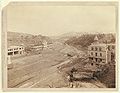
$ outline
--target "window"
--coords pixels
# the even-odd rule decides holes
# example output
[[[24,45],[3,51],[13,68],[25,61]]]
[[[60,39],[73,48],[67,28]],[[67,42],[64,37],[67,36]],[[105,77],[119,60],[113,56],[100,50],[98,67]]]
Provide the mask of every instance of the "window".
[[[93,66],[93,63],[90,64]]]
[[[99,59],[95,58],[96,62],[97,62],[97,60]]]
[[[94,50],[93,46],[92,48],[91,46],[91,50]]]
[[[22,51],[20,51],[20,54],[22,54]]]
[[[108,46],[108,50],[110,51],[110,46]]]
[[[8,55],[13,55],[13,52],[9,52]]]
[[[102,56],[102,53],[100,53],[100,56]]]
[[[100,52],[102,50],[100,46],[99,49]]]
[[[93,52],[91,52],[91,55],[93,55]]]
[[[92,61],[94,59],[91,57],[89,57],[90,61]]]
[[[97,56],[97,53],[94,54]]]
[[[112,46],[112,49],[115,49],[115,46]]]
[[[102,59],[99,60],[102,62]]]
[[[97,47],[95,47],[96,52],[97,51]]]
[[[13,49],[16,50],[18,50],[18,48]]]

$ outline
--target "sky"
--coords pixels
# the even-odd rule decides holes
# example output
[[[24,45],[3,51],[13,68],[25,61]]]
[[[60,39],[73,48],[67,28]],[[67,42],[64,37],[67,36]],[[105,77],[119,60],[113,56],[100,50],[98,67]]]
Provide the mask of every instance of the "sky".
[[[29,6],[25,5],[8,5],[7,10],[7,31],[18,32],[23,33],[27,33],[36,35],[39,34],[47,36],[57,36],[65,33],[74,32],[86,32],[90,33],[101,32],[107,33],[112,32],[114,33],[116,30],[116,21],[115,6],[88,6],[90,5],[82,6],[49,6],[33,5]]]

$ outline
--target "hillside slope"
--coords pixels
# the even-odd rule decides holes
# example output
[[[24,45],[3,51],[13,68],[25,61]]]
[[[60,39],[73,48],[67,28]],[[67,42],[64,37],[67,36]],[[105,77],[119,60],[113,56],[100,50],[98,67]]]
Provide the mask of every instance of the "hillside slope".
[[[77,47],[75,46],[87,47],[92,43],[94,42],[94,37],[97,36],[99,40],[99,42],[104,43],[115,43],[115,34],[109,33],[111,34],[84,34],[78,37],[73,37],[65,41],[65,43],[68,43],[66,44],[74,46]]]
[[[39,45],[43,43],[41,42],[45,40],[49,43],[53,42],[52,41],[49,37],[40,35],[34,35],[23,33],[11,32],[7,32],[7,41],[8,47],[11,46],[13,46],[23,44],[26,46],[30,44],[37,45]]]

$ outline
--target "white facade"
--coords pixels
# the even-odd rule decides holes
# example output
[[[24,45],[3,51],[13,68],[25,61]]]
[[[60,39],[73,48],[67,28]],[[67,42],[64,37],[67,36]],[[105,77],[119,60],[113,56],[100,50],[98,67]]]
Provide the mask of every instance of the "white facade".
[[[24,47],[22,46],[10,46],[8,49],[8,55],[13,56],[17,55],[21,55],[24,54]]]

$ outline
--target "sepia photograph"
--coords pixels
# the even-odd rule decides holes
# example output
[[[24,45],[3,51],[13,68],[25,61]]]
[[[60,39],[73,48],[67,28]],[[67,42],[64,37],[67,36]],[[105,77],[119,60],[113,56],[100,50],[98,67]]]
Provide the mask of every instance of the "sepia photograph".
[[[3,48],[4,54],[3,71],[5,87],[12,89],[26,89],[24,88],[30,89],[37,88],[35,89],[42,88],[54,88],[85,89],[89,88],[94,90],[99,89],[116,89],[117,87],[117,42],[117,32],[118,34],[117,27],[117,9],[118,7],[117,2],[83,2],[32,2],[34,3],[26,2],[11,2],[3,8],[2,15],[2,21],[3,31],[2,29],[3,37]]]

